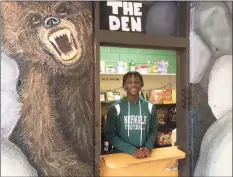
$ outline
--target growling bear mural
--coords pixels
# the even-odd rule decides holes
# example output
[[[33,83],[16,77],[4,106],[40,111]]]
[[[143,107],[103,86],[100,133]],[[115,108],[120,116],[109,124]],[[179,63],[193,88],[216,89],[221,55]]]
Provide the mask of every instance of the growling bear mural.
[[[2,29],[1,33],[2,37],[1,51],[2,55],[9,57],[17,63],[20,75],[17,86],[21,108],[19,120],[11,135],[10,140],[19,147],[33,168],[35,168],[39,176],[94,176],[94,142],[93,138],[94,132],[94,117],[93,113],[94,107],[93,103],[94,97],[93,72],[93,41],[92,18],[92,6],[91,2],[38,2],[26,2],[2,2],[1,7]]]

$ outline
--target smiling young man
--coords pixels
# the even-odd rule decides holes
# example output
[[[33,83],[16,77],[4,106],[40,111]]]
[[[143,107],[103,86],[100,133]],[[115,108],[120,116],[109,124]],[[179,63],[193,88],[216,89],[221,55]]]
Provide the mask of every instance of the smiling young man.
[[[109,108],[107,116],[107,120],[105,126],[105,135],[110,144],[114,146],[117,151],[126,153],[131,154],[136,158],[140,158],[149,157],[151,154],[151,150],[153,146],[156,139],[158,123],[156,114],[156,110],[155,106],[146,100],[140,97],[140,93],[141,89],[144,85],[143,79],[140,73],[136,72],[129,72],[124,75],[123,80],[123,88],[127,91],[127,96],[122,98],[121,100],[115,103]]]

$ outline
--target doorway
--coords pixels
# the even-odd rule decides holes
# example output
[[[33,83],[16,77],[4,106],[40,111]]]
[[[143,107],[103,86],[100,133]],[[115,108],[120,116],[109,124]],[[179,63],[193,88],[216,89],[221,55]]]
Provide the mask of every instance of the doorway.
[[[165,36],[144,34],[127,32],[116,31],[112,31],[101,29],[100,16],[100,2],[95,2],[95,71],[95,81],[96,85],[95,92],[95,106],[96,132],[95,130],[96,147],[95,156],[97,164],[101,153],[101,108],[105,103],[101,103],[100,99],[101,91],[101,81],[103,78],[100,73],[101,50],[103,51],[105,46],[106,47],[130,48],[137,49],[168,50],[176,52],[176,75],[175,79],[176,95],[176,130],[176,146],[181,150],[186,153],[186,158],[182,160],[179,160],[179,176],[189,176],[190,172],[189,171],[189,113],[188,111],[189,103],[185,101],[186,97],[182,94],[189,95],[189,2],[179,2],[179,29],[178,36],[175,37],[171,36]],[[109,90],[115,90],[113,89],[119,87],[116,85]],[[114,76],[113,80],[118,78],[117,77]],[[118,77],[119,81],[121,79]],[[104,77],[105,79],[108,77]],[[170,87],[172,88],[172,84]]]

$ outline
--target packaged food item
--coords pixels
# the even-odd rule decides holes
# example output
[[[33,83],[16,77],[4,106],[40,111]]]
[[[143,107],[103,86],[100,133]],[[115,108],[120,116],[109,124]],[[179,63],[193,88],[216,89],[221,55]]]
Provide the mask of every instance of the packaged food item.
[[[106,73],[116,73],[116,68],[111,65],[106,65]]]
[[[123,61],[119,61],[117,67],[117,73],[121,73],[121,74],[125,73],[125,65]]]
[[[168,61],[164,61],[162,60],[161,62],[162,66],[161,73],[163,74],[167,74],[168,68],[168,63],[169,65]]]
[[[162,104],[163,102],[163,90],[153,90],[151,91],[150,92],[150,101],[154,104]]]
[[[168,145],[170,144],[170,135],[171,134],[167,133],[158,132],[157,139],[158,146],[159,145],[161,146]]]
[[[148,65],[138,65],[140,66],[136,66],[136,71],[140,73],[141,74],[148,74],[148,67],[149,69]]]
[[[173,103],[172,98],[172,90],[170,89],[166,90],[164,90],[163,95],[163,99],[162,97],[163,101],[163,104],[172,104]]]
[[[157,143],[158,145],[162,145],[163,143],[163,133],[162,132],[158,132],[157,137]]]
[[[163,64],[160,60],[158,63],[158,73],[162,74],[160,73],[162,73]]]
[[[107,141],[105,141],[104,144],[103,152],[109,152],[109,142]]]
[[[113,92],[114,96],[114,100],[118,101],[118,99],[119,101],[121,97],[120,92]]]
[[[170,108],[169,111],[169,122],[173,122],[171,123],[176,122],[176,108]]]
[[[101,60],[100,63],[100,73],[105,73],[105,61]]]
[[[163,145],[169,145],[170,143],[170,134],[168,133],[164,133],[163,138]]]
[[[149,73],[151,72],[151,64],[150,60],[147,60],[147,66],[148,64],[147,73]]]
[[[157,114],[159,124],[161,125],[165,125],[166,124],[165,119],[165,114]]]
[[[111,152],[115,151],[114,150],[114,146],[111,146],[110,151]]]
[[[157,109],[157,115],[159,124],[163,125],[166,124],[167,120],[168,122],[168,109],[166,108],[161,108]]]
[[[158,63],[159,62],[155,61],[153,66],[151,67],[153,68],[152,71],[154,73],[158,73]]]
[[[115,101],[113,92],[112,91],[108,91],[107,93],[106,91],[106,101]]]
[[[100,97],[100,101],[102,101],[100,102],[105,101],[105,93],[103,92],[101,92]]]
[[[176,139],[176,129],[172,130],[172,132],[170,136],[170,141],[173,147],[174,145],[175,147]]]
[[[136,71],[136,65],[132,59],[129,63],[129,71]]]
[[[176,103],[176,89],[172,89],[172,103]]]

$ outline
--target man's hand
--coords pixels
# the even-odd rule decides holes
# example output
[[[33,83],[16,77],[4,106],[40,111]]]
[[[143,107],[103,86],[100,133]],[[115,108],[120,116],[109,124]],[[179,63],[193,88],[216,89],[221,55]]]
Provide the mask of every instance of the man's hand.
[[[151,150],[146,147],[142,147],[141,150],[145,155],[145,157],[150,157],[151,155]]]
[[[133,157],[136,158],[142,158],[146,156],[144,152],[138,149],[135,149],[135,150],[132,154]]]

